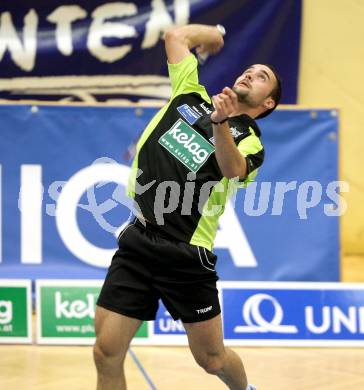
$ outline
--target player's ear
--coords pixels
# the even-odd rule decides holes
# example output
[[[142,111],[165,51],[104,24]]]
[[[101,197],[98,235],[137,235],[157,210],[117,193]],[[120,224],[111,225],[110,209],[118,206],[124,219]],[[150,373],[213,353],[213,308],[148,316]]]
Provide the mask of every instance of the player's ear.
[[[273,108],[275,104],[275,102],[271,96],[268,97],[264,100],[263,105],[266,110],[268,110]]]

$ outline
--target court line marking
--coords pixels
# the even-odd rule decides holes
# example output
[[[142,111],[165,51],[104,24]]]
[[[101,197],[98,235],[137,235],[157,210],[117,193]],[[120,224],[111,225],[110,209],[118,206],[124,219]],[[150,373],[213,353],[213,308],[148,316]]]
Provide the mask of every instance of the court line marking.
[[[152,380],[142,365],[138,358],[134,352],[131,348],[129,348],[129,352],[133,360],[137,366],[140,370],[145,379],[149,385],[151,390],[157,390],[157,389]]]

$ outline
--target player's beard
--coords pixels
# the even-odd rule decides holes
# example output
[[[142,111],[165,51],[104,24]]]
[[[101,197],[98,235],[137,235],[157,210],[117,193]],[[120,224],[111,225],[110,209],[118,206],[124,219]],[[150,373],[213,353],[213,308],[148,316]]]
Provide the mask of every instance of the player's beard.
[[[238,98],[239,103],[245,104],[246,105],[250,107],[255,107],[254,101],[253,103],[249,95],[249,90],[242,90],[238,87],[234,86],[232,89],[236,94]]]

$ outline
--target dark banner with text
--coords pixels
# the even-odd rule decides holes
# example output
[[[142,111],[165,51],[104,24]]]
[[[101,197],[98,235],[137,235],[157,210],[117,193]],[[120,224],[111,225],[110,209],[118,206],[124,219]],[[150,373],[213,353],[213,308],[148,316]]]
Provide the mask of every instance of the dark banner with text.
[[[190,23],[221,24],[226,28],[225,46],[218,56],[211,56],[201,68],[200,79],[211,94],[218,92],[225,86],[230,86],[246,67],[254,63],[266,63],[274,65],[284,81],[284,92],[282,103],[296,103],[301,22],[301,1],[271,0],[224,1],[212,0],[157,0],[126,2],[110,2],[97,0],[55,1],[5,0],[0,3],[0,98],[15,100],[23,99],[78,101],[156,101],[169,99],[170,84],[168,79],[163,37],[166,30],[172,27]]]

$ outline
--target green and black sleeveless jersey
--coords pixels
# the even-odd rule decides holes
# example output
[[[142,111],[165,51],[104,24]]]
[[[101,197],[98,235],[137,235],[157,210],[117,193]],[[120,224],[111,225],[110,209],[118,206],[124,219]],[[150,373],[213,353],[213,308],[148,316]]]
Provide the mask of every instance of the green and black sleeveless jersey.
[[[169,64],[168,68],[172,87],[172,95],[170,100],[155,116],[150,122],[139,140],[128,187],[128,194],[135,200],[137,208],[144,218],[153,224],[160,225],[160,229],[179,240],[211,250],[218,226],[218,220],[223,211],[229,196],[239,187],[243,187],[253,180],[257,173],[257,168],[262,164],[264,157],[264,150],[260,140],[260,131],[253,119],[246,115],[230,118],[229,123],[232,136],[238,149],[247,160],[248,174],[244,181],[230,181],[222,175],[215,157],[215,149],[210,115],[213,110],[211,100],[203,86],[199,84],[196,58],[192,53],[177,64]]]

